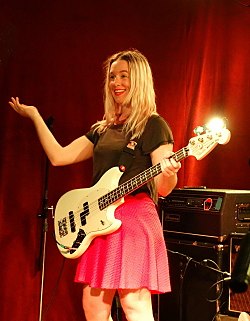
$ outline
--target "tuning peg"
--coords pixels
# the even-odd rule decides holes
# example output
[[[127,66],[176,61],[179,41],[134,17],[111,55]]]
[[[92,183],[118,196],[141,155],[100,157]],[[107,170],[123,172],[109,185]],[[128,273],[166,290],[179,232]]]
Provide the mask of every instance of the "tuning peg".
[[[204,126],[198,126],[193,130],[196,135],[201,135],[204,131]]]

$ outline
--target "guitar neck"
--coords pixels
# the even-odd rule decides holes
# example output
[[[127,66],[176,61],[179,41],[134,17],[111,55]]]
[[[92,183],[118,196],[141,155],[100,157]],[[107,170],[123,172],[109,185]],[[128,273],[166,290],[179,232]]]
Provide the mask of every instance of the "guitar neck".
[[[116,188],[98,199],[98,203],[101,210],[107,207],[115,202],[121,198],[127,195],[136,190],[148,182],[153,178],[162,172],[160,163],[157,164],[147,169],[120,185]],[[188,147],[184,147],[172,155],[170,158],[174,158],[176,161],[180,161],[189,156],[189,151]]]

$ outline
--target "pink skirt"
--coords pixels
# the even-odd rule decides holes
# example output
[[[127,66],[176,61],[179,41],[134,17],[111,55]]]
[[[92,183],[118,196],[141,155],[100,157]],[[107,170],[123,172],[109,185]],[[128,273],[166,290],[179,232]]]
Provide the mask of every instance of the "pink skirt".
[[[151,293],[162,293],[171,291],[168,260],[166,248],[162,228],[155,205],[149,196],[145,193],[141,193],[134,196],[127,196],[124,203],[117,208],[114,216],[122,221],[121,227],[116,231],[111,234],[103,236],[99,236],[94,239],[89,247],[79,259],[75,277],[75,282],[79,282],[87,284],[94,288],[113,289],[134,289],[145,288],[149,289]]]

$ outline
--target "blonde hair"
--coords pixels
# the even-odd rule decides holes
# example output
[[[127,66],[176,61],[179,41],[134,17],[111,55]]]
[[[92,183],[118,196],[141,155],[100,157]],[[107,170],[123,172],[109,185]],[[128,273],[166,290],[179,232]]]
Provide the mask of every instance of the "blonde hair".
[[[148,118],[153,114],[157,114],[156,108],[155,95],[152,73],[148,61],[145,56],[136,49],[131,50],[121,51],[109,57],[104,64],[105,76],[106,76],[104,84],[104,117],[102,121],[100,121],[93,125],[96,129],[100,133],[106,130],[110,125],[114,124],[115,108],[115,102],[109,89],[110,73],[110,69],[113,62],[120,60],[124,60],[128,62],[130,82],[130,90],[123,104],[131,106],[131,112],[124,125],[124,129],[126,133],[131,135],[131,138],[140,137],[145,127]]]

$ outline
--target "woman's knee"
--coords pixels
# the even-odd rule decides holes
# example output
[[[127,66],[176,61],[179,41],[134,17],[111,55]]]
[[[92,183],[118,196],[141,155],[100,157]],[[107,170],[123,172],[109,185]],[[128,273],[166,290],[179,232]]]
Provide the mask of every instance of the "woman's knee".
[[[151,294],[148,290],[143,288],[144,289],[132,290],[120,290],[119,293],[121,304],[122,307],[128,321],[140,320],[145,321],[154,321],[152,307]]]
[[[83,308],[85,316],[87,321],[112,321],[111,314],[111,307],[114,294],[114,291],[110,290],[105,290],[101,289],[91,288],[88,286],[84,286],[83,290],[82,303]]]

